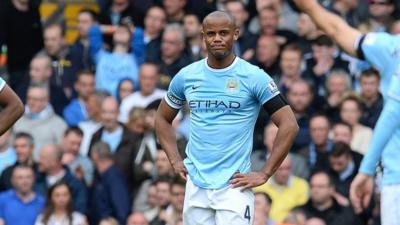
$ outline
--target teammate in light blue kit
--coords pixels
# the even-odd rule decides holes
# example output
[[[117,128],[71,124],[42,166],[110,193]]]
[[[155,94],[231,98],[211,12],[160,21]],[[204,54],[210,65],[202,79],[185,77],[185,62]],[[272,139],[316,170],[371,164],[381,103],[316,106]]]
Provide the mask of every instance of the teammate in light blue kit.
[[[10,88],[2,78],[0,78],[0,107],[1,105],[2,109],[0,112],[0,136],[4,134],[22,115],[24,112],[24,107],[21,101],[14,91]]]
[[[301,9],[311,17],[318,26],[321,29],[338,43],[344,51],[352,55],[369,62],[381,73],[381,89],[385,100],[385,104],[374,130],[374,134],[368,150],[360,166],[359,173],[353,181],[351,186],[350,195],[351,200],[356,212],[360,212],[367,207],[373,192],[373,178],[377,164],[381,160],[384,168],[382,193],[381,198],[381,213],[382,225],[395,225],[399,224],[400,218],[400,208],[398,205],[400,201],[400,93],[400,36],[395,36],[384,33],[370,33],[362,36],[361,32],[349,26],[339,17],[334,14],[329,12],[319,5],[316,0],[293,0]],[[389,2],[389,0],[383,2]]]
[[[183,214],[183,224],[188,225],[200,224],[205,225],[237,225],[252,224],[254,208],[254,198],[251,188],[265,183],[275,171],[286,156],[298,129],[297,123],[292,111],[280,93],[271,77],[259,68],[252,65],[233,54],[233,42],[237,40],[240,31],[235,27],[234,19],[224,12],[217,11],[208,15],[203,22],[203,36],[208,52],[208,58],[196,62],[182,69],[172,80],[167,95],[160,105],[156,118],[156,131],[161,144],[165,150],[176,173],[187,181]],[[250,156],[252,149],[254,127],[261,105],[271,116],[272,120],[279,128],[278,133],[271,156],[261,171],[250,172]],[[191,133],[186,150],[187,158],[183,161],[178,153],[173,129],[171,123],[180,108],[187,103],[190,109],[190,119]]]

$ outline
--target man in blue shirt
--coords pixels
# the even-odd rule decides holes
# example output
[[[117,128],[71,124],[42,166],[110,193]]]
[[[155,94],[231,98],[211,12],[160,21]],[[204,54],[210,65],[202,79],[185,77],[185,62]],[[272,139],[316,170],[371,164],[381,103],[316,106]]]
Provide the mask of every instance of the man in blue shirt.
[[[385,33],[369,33],[364,35],[359,31],[351,27],[339,17],[320,6],[316,0],[294,0],[298,7],[312,18],[319,28],[336,41],[342,49],[351,55],[367,61],[373,65],[381,74],[381,80],[380,87],[383,93],[385,104],[382,112],[375,127],[374,134],[367,152],[364,157],[360,166],[359,172],[352,183],[350,191],[350,198],[355,209],[358,213],[367,207],[373,193],[373,177],[377,163],[381,160],[384,168],[382,193],[381,198],[381,216],[383,225],[396,225],[400,219],[400,208],[396,206],[400,200],[400,164],[399,166],[400,155],[398,151],[400,139],[400,121],[398,118],[400,114],[400,36],[396,36]],[[386,4],[390,1],[383,1],[382,4]]]
[[[175,172],[187,181],[186,193],[183,212],[183,224],[252,224],[254,208],[254,196],[250,188],[263,184],[271,177],[287,154],[298,131],[298,126],[292,111],[280,93],[272,78],[260,69],[235,56],[233,52],[233,46],[239,35],[239,31],[235,24],[234,19],[225,12],[216,11],[208,15],[203,22],[203,36],[209,57],[189,65],[176,74],[171,82],[167,95],[161,103],[156,116],[156,131],[161,144],[165,150],[173,167]],[[261,105],[271,116],[272,120],[279,128],[270,157],[262,169],[256,172],[250,172],[250,156],[252,148],[254,127]],[[179,109],[183,107],[186,101],[189,105],[191,118],[191,133],[186,150],[187,158],[183,161],[178,152],[173,128],[171,124]]]
[[[42,209],[44,206],[44,198],[33,191],[33,187],[35,178],[33,169],[31,167],[24,165],[18,165],[13,169],[12,179],[13,189],[7,191],[0,194],[0,224],[27,225],[31,225],[35,223],[36,217],[40,214]]]

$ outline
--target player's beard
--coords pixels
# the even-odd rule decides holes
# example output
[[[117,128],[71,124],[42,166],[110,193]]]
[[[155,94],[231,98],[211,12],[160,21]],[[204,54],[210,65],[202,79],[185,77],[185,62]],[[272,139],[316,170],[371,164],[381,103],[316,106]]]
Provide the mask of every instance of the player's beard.
[[[212,54],[215,59],[219,61],[225,59],[230,53],[230,51],[226,51],[222,52],[216,51],[213,52],[211,51]]]

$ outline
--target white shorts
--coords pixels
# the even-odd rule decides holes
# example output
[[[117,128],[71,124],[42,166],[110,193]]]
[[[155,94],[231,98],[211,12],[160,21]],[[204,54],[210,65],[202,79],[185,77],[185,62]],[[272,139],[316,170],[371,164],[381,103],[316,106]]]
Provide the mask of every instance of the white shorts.
[[[384,225],[398,225],[400,220],[400,185],[398,184],[394,184],[396,185],[391,185],[383,186],[381,194],[381,224]]]
[[[248,190],[241,192],[239,188],[234,189],[229,186],[219,189],[205,189],[195,186],[188,177],[186,188],[183,211],[183,225],[249,225],[253,224],[254,210],[254,195],[252,191]]]

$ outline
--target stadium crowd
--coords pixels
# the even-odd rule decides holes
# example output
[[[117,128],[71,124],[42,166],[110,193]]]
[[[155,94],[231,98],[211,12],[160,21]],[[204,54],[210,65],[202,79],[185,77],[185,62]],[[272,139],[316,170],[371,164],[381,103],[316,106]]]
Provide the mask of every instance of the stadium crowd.
[[[369,208],[360,214],[354,212],[349,201],[349,188],[371,139],[373,130],[383,106],[383,98],[379,90],[380,74],[367,63],[344,54],[332,40],[319,31],[307,15],[298,12],[285,0],[98,0],[100,12],[84,9],[76,17],[79,36],[73,44],[67,45],[63,23],[54,23],[43,26],[39,12],[39,0],[0,0],[0,46],[7,51],[7,62],[4,77],[25,104],[25,113],[10,130],[0,137],[0,224],[145,225],[182,225],[182,216],[185,182],[175,177],[167,156],[158,143],[154,130],[155,112],[172,78],[179,70],[192,62],[206,57],[206,51],[202,41],[201,22],[205,15],[215,10],[225,10],[234,17],[240,36],[234,47],[236,55],[260,67],[273,78],[295,112],[300,131],[289,154],[276,173],[267,183],[255,188],[255,225],[278,225],[283,224],[306,225],[379,225],[380,167],[376,179],[376,189]],[[365,31],[400,33],[400,16],[396,0],[323,0],[324,6],[346,19],[348,23]],[[254,149],[251,160],[253,170],[259,170],[269,155],[278,128],[269,121],[267,113],[261,110],[254,132]],[[180,112],[174,122],[180,152],[184,157],[186,144],[190,135],[190,110],[186,108]]]

